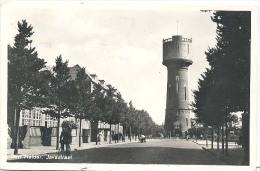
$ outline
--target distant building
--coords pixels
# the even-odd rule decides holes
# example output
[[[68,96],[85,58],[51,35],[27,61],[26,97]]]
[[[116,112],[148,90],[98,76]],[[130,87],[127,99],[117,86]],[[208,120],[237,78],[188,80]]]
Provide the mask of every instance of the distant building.
[[[104,141],[108,141],[111,135],[113,140],[114,135],[119,133],[123,133],[123,128],[120,124],[118,128],[118,124],[114,125],[111,125],[111,133],[110,130],[110,125],[104,122],[100,122],[96,123],[88,121],[87,120],[88,125],[88,129],[84,129],[82,130],[83,134],[83,136],[87,135],[89,137],[89,141],[91,141],[95,142],[97,137],[97,132],[99,132],[104,136],[102,136]],[[96,84],[100,84],[103,88],[107,90],[108,88],[104,80],[99,80],[96,74],[92,74],[88,71],[86,69],[86,73],[88,77],[91,90],[92,92]],[[70,68],[70,72],[72,79],[75,79],[77,75],[77,73],[80,69],[80,65],[76,65]]]

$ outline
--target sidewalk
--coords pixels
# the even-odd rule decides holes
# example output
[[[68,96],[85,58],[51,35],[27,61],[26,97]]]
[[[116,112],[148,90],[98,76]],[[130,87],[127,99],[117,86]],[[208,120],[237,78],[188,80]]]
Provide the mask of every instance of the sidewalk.
[[[230,165],[244,165],[244,150],[241,145],[238,145],[233,142],[229,142],[228,147],[228,155],[224,154],[222,154],[222,144],[220,141],[219,146],[219,151],[217,151],[217,142],[213,142],[213,149],[211,149],[211,143],[210,139],[208,142],[208,146],[206,146],[206,140],[197,140],[197,143],[196,140],[191,140],[195,143],[202,147],[202,149],[216,156],[220,159],[226,162]]]
[[[33,146],[35,147],[31,147],[22,149],[18,149],[18,153],[17,155],[13,155],[14,149],[7,149],[7,160],[14,160],[20,156],[33,156],[31,157],[38,156],[43,156],[48,154],[49,153],[57,153],[58,151],[57,149],[56,151],[56,146]],[[120,141],[119,143],[115,143],[114,141],[110,144],[107,142],[101,142],[101,145],[96,145],[96,142],[84,143],[81,144],[81,147],[78,147],[78,144],[72,144],[70,145],[71,149],[71,151],[83,150],[85,149],[98,148],[113,145],[118,145],[122,144],[133,143],[137,141],[126,141],[124,142]]]
[[[228,142],[228,147],[231,148],[235,148],[242,147],[242,146],[237,144],[234,142]],[[193,142],[199,145],[205,145],[206,147],[206,140],[199,140],[195,141],[197,140],[192,140]],[[214,141],[213,144],[213,148],[217,148],[217,142]],[[211,140],[208,140],[208,145],[211,149]],[[222,142],[219,142],[219,146],[221,147],[222,146]]]

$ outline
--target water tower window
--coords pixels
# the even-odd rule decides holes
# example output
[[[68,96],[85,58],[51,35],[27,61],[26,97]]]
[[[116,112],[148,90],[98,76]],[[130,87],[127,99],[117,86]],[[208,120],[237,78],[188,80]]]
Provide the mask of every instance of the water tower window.
[[[184,85],[184,92],[185,100],[187,100],[187,99],[186,96],[187,98],[186,93],[186,85]]]
[[[189,44],[187,44],[187,49],[189,55]]]
[[[173,87],[170,83],[168,86],[167,95],[167,97],[170,98],[172,97],[172,93],[173,89],[172,91]]]
[[[177,44],[177,53],[179,53],[179,44]]]
[[[176,93],[178,93],[178,89],[179,81],[179,76],[176,76]]]
[[[188,118],[186,118],[186,123],[188,127]]]

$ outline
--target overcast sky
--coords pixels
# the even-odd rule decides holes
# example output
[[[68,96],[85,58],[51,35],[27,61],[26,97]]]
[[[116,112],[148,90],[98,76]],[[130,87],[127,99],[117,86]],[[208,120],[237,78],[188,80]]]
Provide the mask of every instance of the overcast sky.
[[[166,97],[167,69],[162,63],[162,39],[169,38],[177,34],[177,20],[178,22],[178,34],[182,35],[187,38],[192,38],[192,56],[193,63],[189,68],[189,91],[190,101],[193,101],[191,90],[197,89],[197,85],[198,79],[208,65],[204,52],[210,47],[215,46],[216,28],[216,24],[212,22],[210,17],[212,13],[199,12],[200,8],[194,9],[183,8],[161,4],[161,5],[150,6],[145,4],[133,5],[97,5],[96,3],[71,5],[65,6],[65,3],[56,5],[39,5],[33,6],[26,4],[17,6],[10,4],[6,11],[7,23],[7,43],[13,44],[15,35],[17,32],[17,22],[26,19],[34,28],[33,42],[32,46],[36,47],[40,58],[44,58],[48,65],[53,66],[55,62],[55,58],[61,54],[64,60],[69,60],[69,66],[79,65],[86,68],[91,73],[96,74],[108,84],[110,84],[120,91],[124,99],[128,102],[132,100],[134,107],[138,109],[143,109],[147,111],[155,122],[159,124],[164,122],[166,103]]]

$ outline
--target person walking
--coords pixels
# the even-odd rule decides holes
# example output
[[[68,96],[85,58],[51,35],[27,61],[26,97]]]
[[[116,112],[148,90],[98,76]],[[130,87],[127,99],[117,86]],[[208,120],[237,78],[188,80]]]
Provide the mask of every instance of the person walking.
[[[102,135],[101,131],[100,131],[97,136],[98,144],[101,145],[101,141]]]
[[[63,127],[62,130],[60,137],[61,148],[61,152],[64,153],[64,146],[66,147],[66,151],[65,154],[68,155],[70,154],[70,145],[72,141],[71,130],[69,128],[65,127]]]

